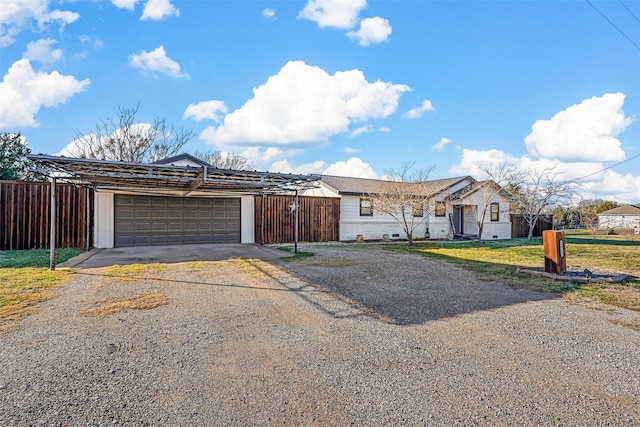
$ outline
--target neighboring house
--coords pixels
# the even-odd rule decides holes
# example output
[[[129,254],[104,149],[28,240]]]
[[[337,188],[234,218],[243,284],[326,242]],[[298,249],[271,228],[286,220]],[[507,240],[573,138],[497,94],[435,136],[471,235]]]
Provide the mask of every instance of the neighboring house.
[[[640,203],[635,205],[628,205],[620,206],[610,210],[601,213],[597,215],[600,228],[634,228],[636,233],[640,235]]]
[[[477,238],[478,230],[476,215],[479,206],[487,206],[482,239],[511,239],[511,227],[508,197],[501,191],[497,191],[489,202],[485,204],[485,192],[484,183],[479,183],[469,176],[451,178],[428,181],[428,187],[432,203],[421,214],[428,216],[414,231],[413,238],[443,239],[458,237]],[[346,241],[362,239],[366,240],[395,239],[406,238],[402,226],[389,215],[377,212],[375,208],[375,195],[385,188],[386,181],[369,179],[322,175],[319,188],[307,190],[303,194],[308,195],[340,198],[339,240]]]

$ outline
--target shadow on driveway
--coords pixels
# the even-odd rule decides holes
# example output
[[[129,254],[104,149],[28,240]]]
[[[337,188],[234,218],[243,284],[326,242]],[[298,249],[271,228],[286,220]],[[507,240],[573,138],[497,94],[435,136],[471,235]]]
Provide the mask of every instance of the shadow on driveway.
[[[213,261],[236,258],[251,259],[260,259],[268,261],[272,261],[284,256],[284,252],[272,248],[251,244],[199,244],[195,245],[165,246],[153,246],[101,249],[93,250],[89,257],[84,254],[59,265],[59,267],[72,267],[81,269],[107,267],[114,265],[122,265],[156,263],[174,263],[194,261]]]

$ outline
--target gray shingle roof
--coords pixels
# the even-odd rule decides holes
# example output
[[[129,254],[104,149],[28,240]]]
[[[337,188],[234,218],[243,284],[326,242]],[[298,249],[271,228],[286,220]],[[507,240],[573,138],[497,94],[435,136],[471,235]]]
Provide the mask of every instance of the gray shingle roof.
[[[617,207],[601,213],[598,215],[640,215],[640,204],[635,205],[626,205]]]
[[[351,195],[378,194],[384,189],[384,185],[390,181],[383,180],[369,179],[361,178],[345,177],[329,175],[322,175],[321,182],[339,193],[343,195]],[[443,191],[466,179],[474,179],[468,176],[457,177],[434,180],[427,181],[428,187],[432,195]]]

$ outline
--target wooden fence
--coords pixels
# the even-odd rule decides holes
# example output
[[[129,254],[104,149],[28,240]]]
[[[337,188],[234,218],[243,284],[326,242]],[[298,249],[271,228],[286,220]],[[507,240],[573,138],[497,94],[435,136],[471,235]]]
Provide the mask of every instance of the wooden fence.
[[[0,181],[0,250],[12,250],[42,248],[48,248],[50,239],[50,183],[44,182]],[[93,231],[93,191],[83,187],[78,187],[68,184],[56,184],[56,191],[57,208],[56,247],[85,247],[87,239],[86,204],[88,190],[90,211],[89,220],[89,237]]]
[[[256,243],[270,244],[275,243],[287,243],[294,242],[294,234],[295,216],[289,205],[295,203],[295,197],[286,195],[268,195],[266,196],[256,196],[255,201],[255,239]],[[318,242],[337,241],[339,237],[340,198],[299,196],[299,219],[298,242]]]
[[[523,215],[511,215],[512,233],[512,238],[527,237],[528,235],[529,227],[527,222]],[[548,230],[553,230],[553,218],[552,214],[547,216],[540,216],[537,222],[536,226],[534,230],[533,236],[542,236],[542,232]]]

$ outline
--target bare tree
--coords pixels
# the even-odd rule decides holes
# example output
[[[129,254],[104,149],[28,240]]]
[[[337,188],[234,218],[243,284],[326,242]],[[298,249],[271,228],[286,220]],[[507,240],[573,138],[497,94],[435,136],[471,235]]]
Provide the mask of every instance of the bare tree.
[[[224,154],[217,150],[208,150],[210,151],[203,152],[197,151],[193,153],[193,156],[198,158],[220,169],[241,170],[254,170],[255,168],[254,164],[245,156],[241,153],[236,153],[228,152]]]
[[[141,123],[137,118],[139,104],[131,108],[120,108],[117,119],[101,119],[97,125],[95,131],[89,134],[78,132],[74,143],[74,147],[69,149],[69,154],[76,157],[103,160],[135,162],[152,162],[178,154],[182,148],[194,135],[193,130],[177,129],[167,123],[165,119],[155,118],[152,123]]]
[[[523,215],[527,223],[529,229],[528,234],[528,240],[532,238],[535,227],[541,215],[552,210],[558,206],[569,204],[575,194],[575,182],[573,181],[560,179],[560,172],[554,171],[554,168],[547,168],[540,170],[529,170],[516,176],[522,181],[510,183],[509,187],[512,199],[512,206]]]
[[[406,235],[409,245],[413,245],[413,230],[428,218],[430,211],[430,200],[433,195],[428,180],[429,175],[433,168],[412,171],[414,163],[404,163],[399,171],[392,169],[386,172],[388,179],[381,186],[378,194],[373,195],[373,210],[382,213],[390,215],[393,219],[401,225]]]
[[[474,198],[476,205],[474,212],[474,216],[478,229],[478,239],[481,239],[487,214],[490,210],[492,204],[496,203],[505,198],[509,198],[509,194],[502,187],[521,180],[521,175],[514,164],[510,163],[501,163],[501,164],[485,166],[481,168],[485,175],[485,179],[477,182],[471,185],[470,191],[466,192],[469,196],[476,194]],[[508,210],[504,210],[503,215],[508,214]]]
[[[577,211],[580,217],[580,221],[590,232],[592,238],[594,240],[599,227],[599,223],[597,213],[593,206],[589,205],[580,205]]]

